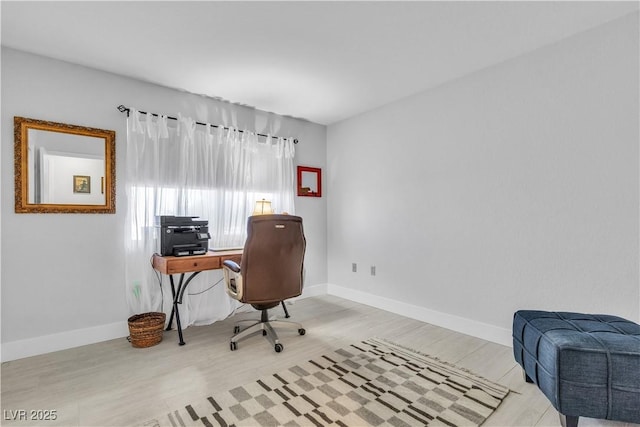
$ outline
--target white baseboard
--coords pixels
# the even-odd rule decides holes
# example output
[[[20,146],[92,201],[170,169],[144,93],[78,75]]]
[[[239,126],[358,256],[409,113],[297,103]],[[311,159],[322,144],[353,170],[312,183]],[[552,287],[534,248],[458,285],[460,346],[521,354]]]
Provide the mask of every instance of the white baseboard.
[[[4,362],[77,347],[114,339],[125,337],[129,335],[128,324],[124,321],[94,327],[75,330],[26,339],[3,343],[0,352],[0,360]],[[299,298],[304,298],[327,294],[327,284],[322,284],[305,287],[303,293]]]
[[[500,327],[406,303],[380,296],[331,284],[320,284],[305,287],[302,294],[299,298],[304,298],[329,294],[391,312],[438,326],[507,346],[512,346],[511,330]],[[4,362],[105,341],[125,337],[129,334],[127,321],[123,321],[94,327],[74,330],[49,335],[3,343],[1,349],[0,360]]]
[[[364,292],[343,287],[337,285],[327,284],[327,294],[336,296],[394,313],[431,324],[476,337],[510,347],[512,346],[512,334],[511,330],[470,319],[433,310]]]
[[[303,288],[303,292],[301,296],[297,298],[304,298],[316,296],[325,295],[329,292],[327,292],[328,285],[326,284],[318,284],[316,285],[310,286],[306,286]]]
[[[128,323],[124,321],[93,327],[74,330],[48,335],[3,343],[1,350],[1,361],[4,362],[52,352],[124,337],[129,336]]]

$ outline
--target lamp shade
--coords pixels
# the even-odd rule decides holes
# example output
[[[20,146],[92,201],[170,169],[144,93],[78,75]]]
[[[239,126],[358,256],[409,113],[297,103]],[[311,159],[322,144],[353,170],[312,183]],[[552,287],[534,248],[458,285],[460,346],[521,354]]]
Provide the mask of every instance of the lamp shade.
[[[257,215],[272,214],[273,212],[271,206],[271,201],[268,201],[264,199],[257,201],[256,202],[253,213],[254,216]]]

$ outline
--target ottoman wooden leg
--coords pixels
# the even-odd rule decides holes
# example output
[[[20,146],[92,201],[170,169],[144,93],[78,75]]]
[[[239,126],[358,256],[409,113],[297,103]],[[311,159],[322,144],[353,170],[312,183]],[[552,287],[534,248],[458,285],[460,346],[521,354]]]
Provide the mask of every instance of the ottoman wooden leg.
[[[534,383],[534,382],[526,373],[524,369],[523,368],[522,372],[524,380],[528,383]]]
[[[563,414],[559,413],[559,416],[562,427],[577,427],[578,425],[578,421],[579,417],[577,416],[567,416]]]

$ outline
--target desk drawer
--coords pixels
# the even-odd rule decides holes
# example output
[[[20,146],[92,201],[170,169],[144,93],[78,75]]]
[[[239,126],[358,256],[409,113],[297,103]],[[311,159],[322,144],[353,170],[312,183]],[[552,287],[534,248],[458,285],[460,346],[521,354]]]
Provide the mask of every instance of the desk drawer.
[[[224,261],[229,260],[231,260],[239,264],[241,263],[241,259],[242,255],[240,254],[234,254],[232,255],[227,255],[221,256],[221,263],[224,263]]]
[[[202,256],[202,258],[196,257],[191,257],[180,259],[179,257],[170,259],[167,263],[166,267],[167,269],[166,274],[173,274],[185,272],[195,272],[216,269],[221,269],[221,262],[219,257]]]

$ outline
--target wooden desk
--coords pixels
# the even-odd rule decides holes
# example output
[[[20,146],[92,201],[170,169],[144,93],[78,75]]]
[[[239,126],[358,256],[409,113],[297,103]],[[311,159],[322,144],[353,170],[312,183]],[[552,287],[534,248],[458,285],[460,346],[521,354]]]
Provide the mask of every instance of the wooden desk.
[[[210,270],[221,269],[224,261],[231,260],[240,263],[242,254],[242,250],[234,250],[230,251],[209,251],[205,254],[199,255],[177,257],[173,256],[162,256],[158,254],[154,254],[152,258],[152,264],[154,269],[161,273],[169,276],[171,287],[173,302],[173,307],[166,330],[172,330],[173,316],[175,315],[179,338],[179,345],[184,345],[182,330],[178,308],[178,304],[182,304],[183,294],[191,280],[200,272]],[[180,276],[177,289],[175,286],[174,279],[175,274],[180,274]],[[185,279],[185,273],[192,273]]]

